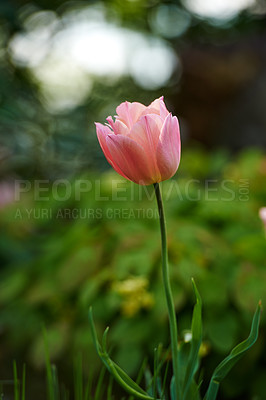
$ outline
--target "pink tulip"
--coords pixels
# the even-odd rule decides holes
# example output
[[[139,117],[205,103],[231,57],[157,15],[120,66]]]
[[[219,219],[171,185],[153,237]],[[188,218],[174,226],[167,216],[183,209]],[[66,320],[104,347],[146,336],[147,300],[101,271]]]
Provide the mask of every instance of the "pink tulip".
[[[147,185],[160,182],[168,179],[174,175],[179,165],[181,148],[179,126],[177,118],[172,116],[167,110],[162,97],[153,102],[147,107],[140,103],[136,102],[131,103],[126,101],[120,104],[116,110],[117,114],[114,122],[111,116],[107,117],[108,124],[104,125],[96,122],[96,128],[98,140],[107,160],[114,169],[121,175],[127,179],[142,185]]]

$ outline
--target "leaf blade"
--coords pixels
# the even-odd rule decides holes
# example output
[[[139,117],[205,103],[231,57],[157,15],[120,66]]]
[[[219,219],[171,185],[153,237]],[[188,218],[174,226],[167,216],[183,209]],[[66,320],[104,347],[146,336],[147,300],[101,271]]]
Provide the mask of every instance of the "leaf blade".
[[[103,337],[103,348],[100,344],[98,340],[96,331],[93,319],[92,309],[90,306],[89,313],[89,318],[93,339],[94,344],[97,352],[102,361],[108,370],[121,386],[130,394],[141,400],[154,400],[154,398],[150,397],[142,388],[127,375],[125,371],[112,361],[108,354],[106,350],[106,343],[107,339],[108,327],[105,331]]]
[[[199,293],[196,286],[194,279],[192,279],[192,283],[194,292],[196,299],[196,303],[194,307],[193,312],[191,330],[192,336],[190,352],[184,381],[183,385],[182,396],[183,399],[186,400],[189,390],[191,384],[193,379],[194,373],[196,372],[198,363],[198,355],[202,339],[202,301]]]
[[[250,348],[256,341],[258,337],[261,309],[261,302],[259,302],[255,313],[252,322],[250,333],[247,339],[242,342],[235,347],[231,352],[216,368],[213,374],[206,394],[204,398],[206,400],[215,400],[217,395],[219,386],[221,382],[236,363]]]

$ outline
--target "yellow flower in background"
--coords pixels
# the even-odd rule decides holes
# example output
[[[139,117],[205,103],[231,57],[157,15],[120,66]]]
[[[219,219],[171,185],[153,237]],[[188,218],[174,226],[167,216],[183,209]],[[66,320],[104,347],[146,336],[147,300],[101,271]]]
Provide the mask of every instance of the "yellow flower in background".
[[[119,282],[115,282],[112,289],[122,297],[121,310],[124,315],[128,317],[132,317],[138,313],[142,309],[150,309],[154,304],[154,298],[152,294],[148,292],[148,285],[149,283],[147,279],[143,277],[133,277]]]

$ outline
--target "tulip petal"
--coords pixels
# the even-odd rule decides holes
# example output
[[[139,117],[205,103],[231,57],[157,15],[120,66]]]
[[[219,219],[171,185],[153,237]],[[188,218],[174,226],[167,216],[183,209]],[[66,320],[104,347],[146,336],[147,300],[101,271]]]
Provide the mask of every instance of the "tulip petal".
[[[149,115],[142,116],[138,122],[134,125],[130,132],[129,137],[136,141],[136,142],[142,146],[146,154],[149,159],[149,162],[152,167],[153,175],[155,182],[160,182],[161,178],[160,172],[157,165],[156,156],[156,151],[162,126],[163,126],[163,121],[159,115],[155,114],[147,114]]]
[[[138,184],[147,185],[155,182],[152,176],[152,168],[150,164],[150,160],[145,153],[143,148],[138,143],[131,139],[125,136],[111,134],[107,136],[106,141],[112,160],[115,160],[116,164],[120,169],[129,179]]]
[[[140,116],[146,109],[147,107],[140,103],[136,102],[131,103],[126,101],[126,102],[121,103],[116,109],[117,114],[117,118],[125,124],[130,128],[136,123]]]
[[[147,112],[152,113],[153,113],[160,115],[163,119],[163,120],[168,116],[169,112],[166,107],[165,105],[163,96],[161,96],[161,97],[153,101],[147,108]]]
[[[180,135],[179,126],[177,118],[169,114],[165,120],[159,139],[157,148],[156,153],[157,164],[161,174],[161,180],[165,180],[169,178],[174,175],[178,167],[180,160],[180,150],[181,152]]]
[[[107,120],[112,129],[115,134],[119,134],[128,135],[129,131],[128,127],[121,121],[118,119],[114,122],[111,116],[105,119]]]
[[[109,116],[105,119],[107,120],[109,125],[113,130],[114,132],[114,122],[112,117],[110,116]]]
[[[129,134],[129,137],[134,140],[142,146],[146,152],[150,153],[151,152],[155,152],[157,147],[161,130],[163,125],[163,121],[159,115],[155,114],[149,114],[141,117],[139,121],[134,125]]]
[[[112,167],[121,175],[127,179],[129,179],[121,170],[117,165],[112,158],[112,157],[106,142],[106,139],[108,135],[112,134],[112,132],[110,128],[100,123],[95,123],[96,127],[96,131],[99,142],[103,152],[107,160]]]

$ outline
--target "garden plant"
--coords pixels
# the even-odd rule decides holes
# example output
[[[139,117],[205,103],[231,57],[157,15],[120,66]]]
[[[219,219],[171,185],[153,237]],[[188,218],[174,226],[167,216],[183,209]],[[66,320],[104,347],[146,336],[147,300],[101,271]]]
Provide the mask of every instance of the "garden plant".
[[[159,345],[155,350],[153,374],[143,368],[136,382],[131,379],[124,370],[111,359],[107,347],[108,326],[104,332],[101,345],[98,340],[93,318],[92,308],[90,308],[89,316],[94,344],[98,354],[109,372],[114,377],[124,390],[134,398],[150,400],[160,399],[183,400],[216,400],[219,388],[221,382],[236,363],[257,340],[261,309],[261,301],[258,305],[252,321],[250,333],[247,339],[235,347],[225,359],[215,368],[206,392],[202,398],[201,387],[204,377],[200,371],[199,353],[202,341],[202,301],[195,282],[192,277],[192,283],[196,299],[192,317],[191,327],[188,340],[182,342],[179,334],[173,298],[169,273],[166,225],[163,204],[159,183],[170,178],[176,173],[179,165],[181,148],[179,126],[177,118],[172,116],[166,108],[162,97],[153,102],[147,107],[142,104],[125,102],[116,108],[115,122],[111,117],[107,117],[108,125],[96,124],[97,136],[102,149],[109,163],[123,177],[140,185],[153,185],[157,201],[161,234],[162,260],[162,278],[169,319],[171,368],[167,362],[168,352],[163,353]],[[141,389],[139,382],[142,378],[142,372],[146,377],[146,389]]]

